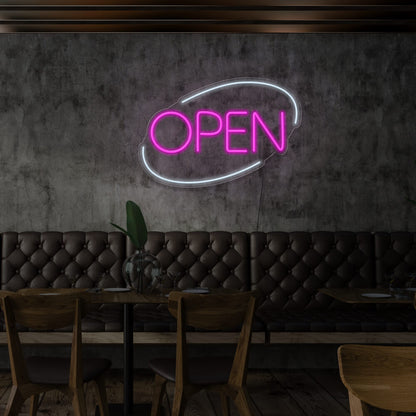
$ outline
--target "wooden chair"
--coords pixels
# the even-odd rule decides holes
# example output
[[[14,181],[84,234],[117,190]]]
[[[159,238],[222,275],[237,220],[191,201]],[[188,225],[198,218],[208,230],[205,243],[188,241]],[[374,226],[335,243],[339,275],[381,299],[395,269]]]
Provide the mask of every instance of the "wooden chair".
[[[369,415],[368,405],[391,411],[391,416],[395,416],[400,412],[416,412],[416,347],[361,345],[343,345],[338,348],[338,357],[341,379],[348,390],[351,416],[365,416]]]
[[[23,403],[27,398],[31,397],[30,416],[36,415],[39,401],[39,395],[48,391],[57,389],[71,396],[75,416],[87,416],[85,395],[83,388],[84,382],[94,381],[101,415],[109,416],[103,373],[111,366],[110,360],[97,358],[82,360],[81,318],[84,314],[84,302],[78,295],[63,295],[54,293],[56,296],[48,295],[24,295],[12,294],[2,297],[2,305],[7,333],[10,364],[13,385],[4,416],[17,416]],[[50,357],[32,357],[24,358],[19,338],[17,324],[36,330],[51,330],[73,325],[73,334],[70,358]]]
[[[155,373],[154,389],[151,416],[158,416],[167,381],[175,382],[175,390],[172,411],[172,416],[182,415],[189,397],[202,389],[209,389],[219,392],[221,396],[222,409],[224,416],[229,416],[229,397],[233,400],[241,416],[251,416],[251,402],[246,387],[247,362],[255,304],[255,298],[252,292],[244,292],[233,294],[192,294],[174,291],[170,293],[168,305],[169,311],[177,320],[176,359],[165,358],[153,359],[148,363]],[[187,351],[186,332],[187,326],[209,330],[234,330],[241,327],[239,339],[234,357],[214,357],[190,358]]]

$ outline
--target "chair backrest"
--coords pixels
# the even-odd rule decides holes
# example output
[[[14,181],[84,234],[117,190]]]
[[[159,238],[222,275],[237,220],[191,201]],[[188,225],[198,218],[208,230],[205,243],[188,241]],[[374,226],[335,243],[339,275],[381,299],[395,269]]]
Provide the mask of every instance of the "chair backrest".
[[[70,378],[69,383],[74,385],[82,380],[81,355],[81,319],[85,314],[84,300],[77,294],[61,294],[54,292],[48,294],[28,295],[10,294],[1,298],[7,334],[10,363],[13,382],[15,385],[29,382],[27,371],[24,362],[24,358],[16,324],[32,329],[39,330],[51,330],[65,327],[73,325]]]
[[[168,309],[177,320],[176,367],[176,381],[180,383],[186,383],[189,374],[187,364],[188,357],[186,335],[186,326],[191,326],[207,330],[235,330],[241,327],[240,334],[228,382],[233,385],[243,385],[246,379],[248,354],[251,338],[251,333],[256,301],[255,292],[250,292],[207,294],[193,294],[174,291],[169,294]]]
[[[178,304],[181,300],[183,304],[182,312],[183,316],[183,323],[197,328],[208,330],[233,330],[238,329],[243,322],[246,315],[249,302],[253,296],[253,292],[245,292],[229,294],[194,294],[179,292],[171,292],[169,298],[168,307],[171,314],[177,319],[178,308]]]
[[[13,295],[5,298],[5,309],[12,313],[12,319],[17,323],[28,328],[38,330],[51,330],[65,327],[74,324],[75,315],[78,307],[78,302],[82,302],[77,295],[62,295],[55,292],[50,293],[35,295]],[[80,309],[81,318],[86,313],[80,307]]]

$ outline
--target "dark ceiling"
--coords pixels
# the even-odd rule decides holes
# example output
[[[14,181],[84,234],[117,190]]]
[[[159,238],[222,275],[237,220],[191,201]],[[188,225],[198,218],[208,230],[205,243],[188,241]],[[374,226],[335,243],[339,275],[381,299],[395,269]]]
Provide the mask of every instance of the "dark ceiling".
[[[326,0],[211,0],[183,1],[99,0],[46,0],[42,1],[18,0],[12,1],[0,0],[0,32],[224,32],[247,33],[288,33],[333,32],[416,32],[416,1]]]

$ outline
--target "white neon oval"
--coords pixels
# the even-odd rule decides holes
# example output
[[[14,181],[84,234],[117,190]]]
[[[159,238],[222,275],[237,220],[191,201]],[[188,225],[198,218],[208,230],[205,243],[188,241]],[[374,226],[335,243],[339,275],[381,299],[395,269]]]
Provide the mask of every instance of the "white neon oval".
[[[150,175],[160,182],[176,186],[193,187],[218,184],[230,181],[258,170],[271,155],[264,160],[257,161],[239,170],[228,173],[217,177],[211,178],[191,180],[172,179],[161,175],[154,170],[147,161],[145,154],[145,145],[142,145],[139,153],[140,161]],[[263,86],[275,89],[287,96],[292,104],[294,110],[293,123],[294,128],[299,127],[300,121],[300,108],[292,94],[284,88],[271,82],[259,80],[245,79],[231,80],[208,86],[197,92],[193,92],[184,96],[176,102],[183,105],[194,99],[214,91],[233,86],[242,85]],[[289,139],[293,130],[288,137]]]
[[[250,85],[270,87],[279,91],[286,95],[290,100],[293,106],[294,110],[294,114],[293,125],[297,126],[299,122],[299,110],[297,102],[293,96],[290,92],[283,88],[275,84],[268,82],[264,81],[248,80],[238,80],[234,81],[229,81],[216,85],[212,85],[196,93],[191,93],[191,95],[181,99],[179,103],[184,104],[196,98],[214,91],[232,86],[239,85]]]
[[[187,180],[171,179],[163,176],[159,174],[151,168],[146,158],[145,153],[145,148],[144,144],[141,148],[141,159],[145,167],[149,173],[159,180],[173,185],[191,186],[195,186],[213,184],[221,183],[247,174],[258,169],[262,163],[261,161],[257,161],[252,164],[245,167],[237,171],[232,172],[218,177],[198,180]]]

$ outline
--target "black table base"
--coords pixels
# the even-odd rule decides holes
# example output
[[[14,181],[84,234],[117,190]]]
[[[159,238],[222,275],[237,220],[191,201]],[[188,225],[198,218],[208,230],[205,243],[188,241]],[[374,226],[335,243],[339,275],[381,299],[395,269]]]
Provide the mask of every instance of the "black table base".
[[[123,376],[123,403],[117,404],[109,403],[110,416],[150,416],[151,412],[151,403],[134,404],[133,392],[134,376],[134,360],[133,323],[134,319],[133,314],[133,304],[129,303],[123,304],[124,324],[124,336],[123,365],[124,369]],[[101,415],[97,406],[95,415]]]
[[[129,416],[149,416],[151,413],[151,403],[141,403],[139,404],[135,404],[131,406]],[[110,416],[118,416],[123,415],[124,408],[124,404],[120,403],[119,404],[111,403],[109,405],[109,410]],[[96,408],[95,416],[101,416],[98,406]]]
[[[124,404],[124,409],[117,415],[129,416],[132,414],[133,400],[134,367],[134,355],[133,332],[133,304],[124,304],[124,352],[124,378],[123,382],[124,386],[123,398]]]

